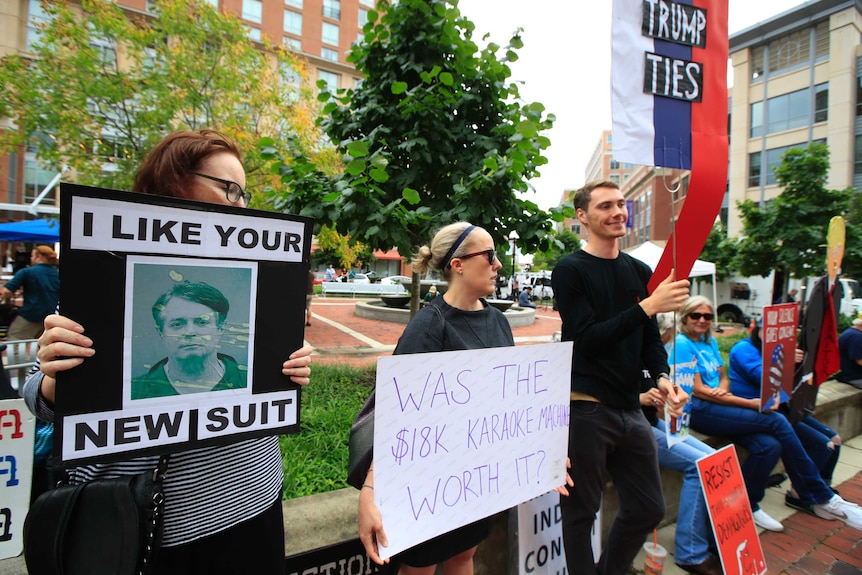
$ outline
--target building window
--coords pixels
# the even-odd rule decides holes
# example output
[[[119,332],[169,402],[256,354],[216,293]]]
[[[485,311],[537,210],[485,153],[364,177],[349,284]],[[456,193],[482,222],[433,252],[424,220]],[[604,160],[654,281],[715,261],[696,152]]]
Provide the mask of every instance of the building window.
[[[341,11],[340,0],[323,0],[323,15],[324,17],[336,20],[340,20],[340,13]]]
[[[34,45],[38,40],[40,32],[38,28],[39,24],[45,24],[51,20],[50,16],[43,10],[39,0],[29,0],[28,4],[29,16],[27,20],[27,26],[26,47],[28,51],[31,51]]]
[[[242,18],[249,21],[260,24],[262,21],[262,0],[243,0],[242,7]]]
[[[254,27],[247,27],[247,36],[254,41],[261,42],[261,29]]]
[[[761,152],[757,152],[749,154],[748,179],[748,187],[760,187],[761,171]]]
[[[218,9],[218,0],[204,0],[204,1],[212,6],[216,9]]]
[[[610,181],[615,182],[613,183],[619,184],[620,182],[620,175],[618,174],[610,174],[609,177]]]
[[[41,164],[36,158],[35,153],[27,151],[25,155],[24,164],[23,182],[24,186],[24,195],[23,199],[24,203],[29,204],[33,202],[52,179],[56,176],[56,172],[50,171],[43,168]],[[43,205],[53,205],[56,201],[57,186],[56,185],[42,201]]]
[[[810,97],[810,88],[800,90],[768,99],[766,107],[768,118],[767,134],[779,132],[807,126],[811,122],[823,122],[828,120],[828,82],[815,86],[813,104]],[[763,102],[757,102],[751,105],[750,130],[750,137],[758,137],[763,135]]]
[[[290,50],[297,52],[301,52],[301,40],[287,36],[283,36],[283,45]]]
[[[814,118],[814,123],[828,121],[828,95],[829,97],[828,83],[824,83],[816,86],[815,87]]]
[[[105,39],[95,38],[90,42],[90,47],[95,51],[98,59],[105,67],[112,70],[116,70],[117,64],[117,59],[116,46],[114,41]]]
[[[373,8],[374,8],[375,4],[375,0],[359,0],[359,4]]]
[[[763,101],[751,104],[750,121],[750,137],[759,137],[763,135]]]
[[[771,74],[785,71],[806,65],[810,62],[812,51],[816,61],[825,60],[829,55],[829,24],[827,19],[816,25],[814,29],[814,46],[812,47],[812,39],[811,28],[806,28],[789,33],[772,41],[766,46],[759,46],[751,50],[751,60],[752,82],[762,77],[765,69]],[[764,61],[768,54],[768,62]]]
[[[302,34],[302,14],[289,10],[284,10],[284,24],[283,28],[285,32],[301,36]]]
[[[319,70],[319,80],[325,81],[327,85],[327,90],[331,93],[335,93],[339,86],[339,74],[338,74],[324,70]]]
[[[321,54],[322,58],[328,60],[336,62],[338,61],[338,51],[328,48],[324,47],[321,50]]]
[[[359,8],[358,13],[358,25],[361,30],[368,21],[368,10],[363,8]]]
[[[301,9],[303,8],[303,0],[285,0],[285,4],[291,6]]]
[[[809,105],[808,90],[801,90],[769,99],[767,103],[768,133],[772,133],[802,127],[808,125],[809,115]]]
[[[862,174],[862,135],[855,135],[855,151],[854,170],[854,174]]]
[[[322,41],[327,44],[338,46],[339,44],[339,26],[327,22],[323,22],[322,27]]]
[[[609,165],[609,169],[616,170],[620,169],[620,164],[617,160],[611,159]]]
[[[573,223],[572,225],[571,223],[570,231],[574,234],[580,236],[581,232],[581,227],[580,223]]]

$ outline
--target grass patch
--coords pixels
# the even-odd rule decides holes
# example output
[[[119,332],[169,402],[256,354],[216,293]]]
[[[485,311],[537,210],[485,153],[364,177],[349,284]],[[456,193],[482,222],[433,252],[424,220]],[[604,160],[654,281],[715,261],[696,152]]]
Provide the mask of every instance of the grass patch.
[[[326,492],[346,487],[349,431],[355,416],[359,411],[373,388],[376,375],[374,367],[358,368],[336,365],[314,364],[311,382],[302,392],[301,417],[301,431],[296,434],[280,436],[280,442],[285,479],[283,492],[286,499]]]
[[[717,344],[722,357],[725,363],[726,371],[729,364],[729,352],[732,346],[739,341],[748,337],[748,330],[743,330],[729,335],[715,334]]]

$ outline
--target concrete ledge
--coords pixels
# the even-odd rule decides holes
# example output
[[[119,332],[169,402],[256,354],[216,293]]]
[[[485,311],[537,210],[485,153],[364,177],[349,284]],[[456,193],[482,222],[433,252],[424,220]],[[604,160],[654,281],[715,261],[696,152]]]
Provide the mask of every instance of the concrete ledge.
[[[373,300],[365,302],[357,302],[355,306],[354,312],[356,316],[368,319],[372,319],[404,324],[408,323],[410,319],[410,310],[407,308],[396,308],[387,306],[380,300]],[[511,327],[517,327],[531,325],[535,322],[535,309],[513,306],[503,314]]]

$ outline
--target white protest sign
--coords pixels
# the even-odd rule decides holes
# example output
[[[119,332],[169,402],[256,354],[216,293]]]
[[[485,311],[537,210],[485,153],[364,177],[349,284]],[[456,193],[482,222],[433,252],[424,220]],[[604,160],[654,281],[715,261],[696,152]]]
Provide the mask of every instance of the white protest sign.
[[[23,524],[29,508],[34,454],[35,418],[27,408],[23,399],[0,400],[0,559],[18,556],[23,550]]]
[[[380,510],[390,546],[379,548],[384,559],[430,538],[519,504],[565,483],[568,436],[572,342],[550,344],[382,357],[378,360],[375,417],[374,458],[375,501]]]
[[[562,536],[562,513],[560,503],[560,493],[553,491],[518,505],[518,527],[519,575],[566,575],[568,571]],[[602,549],[601,540],[602,508],[600,504],[591,534],[591,542],[594,557],[600,557]]]

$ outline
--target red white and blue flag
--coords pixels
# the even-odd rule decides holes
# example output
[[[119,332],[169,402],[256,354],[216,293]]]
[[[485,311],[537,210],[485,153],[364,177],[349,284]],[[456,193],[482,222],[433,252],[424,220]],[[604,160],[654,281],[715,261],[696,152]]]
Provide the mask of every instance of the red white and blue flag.
[[[677,277],[685,277],[698,257],[720,208],[726,185],[728,148],[727,129],[728,110],[727,85],[728,36],[727,31],[727,0],[614,0],[613,11],[612,111],[613,115],[613,155],[615,160],[642,165],[692,170],[688,194],[675,231],[683,241],[677,243]],[[674,263],[669,248],[662,258],[653,278],[653,286],[666,277]]]

